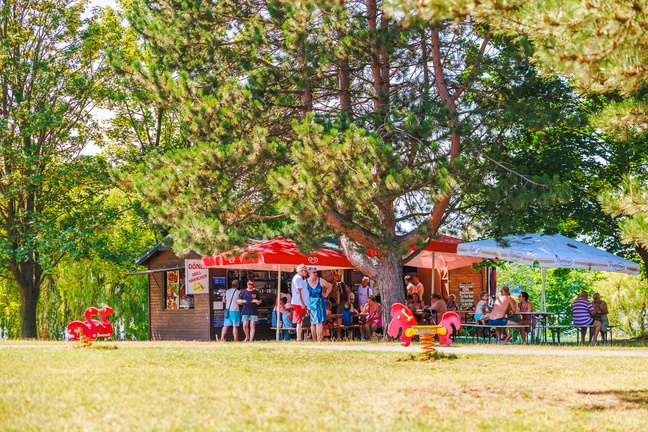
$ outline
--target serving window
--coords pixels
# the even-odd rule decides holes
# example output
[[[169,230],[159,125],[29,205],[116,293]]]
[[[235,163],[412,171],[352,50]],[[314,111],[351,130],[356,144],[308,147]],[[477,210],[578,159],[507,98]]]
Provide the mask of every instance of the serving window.
[[[183,269],[165,272],[165,288],[164,309],[170,310],[185,309],[194,309],[194,295],[186,295],[185,278],[185,270]]]

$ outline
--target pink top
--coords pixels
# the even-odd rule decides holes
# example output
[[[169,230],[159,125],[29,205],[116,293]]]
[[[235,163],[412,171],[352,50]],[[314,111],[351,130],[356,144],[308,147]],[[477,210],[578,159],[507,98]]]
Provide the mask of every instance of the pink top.
[[[377,325],[382,326],[382,316],[378,316],[380,317],[375,317],[370,320],[370,322],[376,323]],[[372,316],[378,312],[375,310],[369,310],[369,315]]]

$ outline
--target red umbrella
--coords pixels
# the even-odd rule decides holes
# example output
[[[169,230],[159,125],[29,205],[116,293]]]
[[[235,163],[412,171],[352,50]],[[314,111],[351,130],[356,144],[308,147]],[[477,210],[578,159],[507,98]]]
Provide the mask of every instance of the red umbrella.
[[[438,239],[431,240],[419,254],[411,260],[406,263],[407,266],[422,268],[451,269],[466,267],[482,261],[478,258],[457,255],[457,245],[463,241],[461,239],[449,236],[443,236]],[[368,249],[366,254],[373,257],[377,255],[374,250]],[[417,249],[413,247],[409,252],[413,252]]]
[[[479,258],[457,255],[457,247],[462,241],[461,239],[449,236],[442,236],[441,238],[432,240],[425,247],[416,257],[409,261],[406,265],[419,268],[452,269],[470,266],[475,263],[482,262]],[[413,247],[412,252],[416,249]]]
[[[294,241],[280,237],[274,240],[262,241],[251,245],[247,248],[223,253],[218,255],[206,257],[201,260],[206,267],[225,267],[245,269],[276,271],[280,269],[287,270],[292,266],[303,264],[310,266],[316,266],[318,270],[329,269],[350,269],[355,268],[343,253],[328,249],[323,249],[307,254],[300,253]]]

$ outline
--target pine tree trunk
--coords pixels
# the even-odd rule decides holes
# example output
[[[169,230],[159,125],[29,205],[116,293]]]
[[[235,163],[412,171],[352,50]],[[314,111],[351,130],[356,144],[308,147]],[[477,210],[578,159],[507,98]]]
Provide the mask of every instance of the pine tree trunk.
[[[380,289],[382,310],[383,334],[383,340],[388,340],[387,329],[391,319],[391,306],[395,303],[405,303],[405,294],[402,275],[402,262],[400,257],[392,255],[384,258],[380,270],[376,275],[376,280]]]
[[[643,261],[646,268],[648,269],[648,248],[645,247],[641,245],[637,244],[636,246],[635,244],[635,249]]]

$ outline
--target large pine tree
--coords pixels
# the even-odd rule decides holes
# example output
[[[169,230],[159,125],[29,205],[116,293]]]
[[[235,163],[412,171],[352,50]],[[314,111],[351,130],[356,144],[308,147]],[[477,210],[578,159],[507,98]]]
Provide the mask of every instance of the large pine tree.
[[[489,28],[470,21],[432,23],[417,21],[407,24],[387,16],[377,0],[343,2],[332,7],[293,1],[267,3],[259,1],[217,2],[157,0],[133,2],[128,19],[152,56],[136,61],[124,61],[121,67],[160,98],[180,106],[191,131],[193,147],[148,159],[136,180],[137,188],[151,207],[154,219],[169,226],[178,250],[194,247],[206,252],[227,248],[250,237],[283,233],[298,239],[305,247],[318,245],[326,235],[336,235],[353,264],[378,282],[388,317],[390,304],[404,300],[400,268],[441,230],[463,227],[470,213],[496,194],[501,208],[512,208],[508,215],[522,214],[521,202],[537,201],[546,204],[565,198],[566,190],[557,177],[541,176],[533,165],[522,167],[524,175],[503,183],[492,173],[512,173],[519,167],[483,158],[484,153],[501,147],[508,135],[545,128],[547,123],[519,121],[547,114],[549,123],[569,118],[570,102],[561,101],[515,115],[511,105],[520,105],[520,90],[530,75],[547,96],[556,97],[564,90],[535,75],[523,52],[504,37],[493,41]],[[366,256],[366,247],[375,250],[376,257]],[[516,193],[501,193],[500,185]]]

